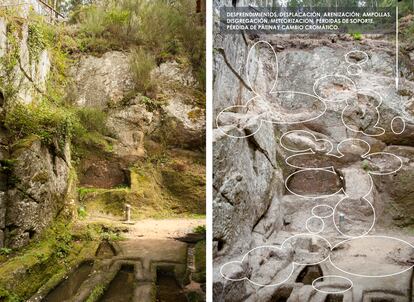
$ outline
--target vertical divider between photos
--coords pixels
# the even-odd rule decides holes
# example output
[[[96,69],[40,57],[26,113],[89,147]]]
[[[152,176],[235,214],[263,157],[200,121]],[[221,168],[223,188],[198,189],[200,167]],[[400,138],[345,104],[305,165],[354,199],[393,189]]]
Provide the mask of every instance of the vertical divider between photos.
[[[213,174],[213,147],[212,143],[213,139],[213,64],[213,0],[206,0],[206,79],[206,175],[206,227],[207,231],[206,236],[206,297],[206,301],[210,302],[213,301],[212,287],[213,281],[213,259],[212,255],[213,247],[213,226],[212,205],[213,197],[212,190],[213,182],[212,178]]]

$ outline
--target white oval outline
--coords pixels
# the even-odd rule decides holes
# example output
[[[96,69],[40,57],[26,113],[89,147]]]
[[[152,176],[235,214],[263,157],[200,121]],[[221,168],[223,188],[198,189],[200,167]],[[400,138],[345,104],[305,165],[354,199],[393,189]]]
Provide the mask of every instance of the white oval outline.
[[[302,198],[315,199],[327,198],[335,195],[340,193],[341,192],[346,195],[346,194],[343,187],[342,187],[337,191],[330,194],[324,195],[310,196],[312,195],[302,195],[292,191],[288,186],[289,179],[298,173],[316,171],[322,171],[337,175],[336,172],[330,169],[318,168],[311,168],[307,169],[302,169],[294,172],[289,175],[285,180],[285,187],[290,193],[294,195]]]
[[[391,171],[387,172],[382,172],[368,171],[368,174],[375,175],[390,175],[398,172],[403,166],[403,162],[401,158],[393,153],[385,152],[379,151],[381,152],[377,152],[371,153],[363,157],[365,160],[365,158],[370,159],[371,156],[380,155],[387,155],[396,158],[400,163],[399,167],[395,170],[395,169]]]
[[[358,64],[352,64],[347,67],[347,72],[349,75],[356,76],[360,75],[362,72],[363,71],[361,66]],[[355,72],[351,72],[350,69],[351,67],[355,67],[355,66],[357,67],[357,71]]]
[[[306,220],[305,227],[309,233],[314,234],[312,235],[320,234],[325,228],[325,223],[323,219],[317,216],[311,216]],[[314,232],[309,229],[309,225],[308,225],[311,219],[316,219],[320,221],[321,222],[321,226],[319,231]]]
[[[287,238],[283,242],[280,246],[276,246],[266,245],[256,247],[250,250],[244,255],[240,261],[231,261],[224,264],[220,267],[220,273],[223,278],[229,281],[241,281],[246,280],[251,283],[257,286],[264,287],[272,287],[280,285],[288,281],[293,274],[296,266],[311,265],[316,265],[328,260],[329,256],[320,261],[315,263],[303,264],[293,261],[288,265],[292,265],[292,271],[285,280],[276,284],[264,285],[258,283],[253,281],[246,277],[238,279],[234,279],[226,277],[223,273],[223,269],[227,264],[238,263],[242,263],[249,253],[257,249],[264,248],[274,248],[280,250],[284,248],[285,243],[293,238],[302,236],[306,236],[317,237],[321,239],[327,243],[329,247],[330,251],[332,251],[332,244],[325,238],[319,235],[315,234],[300,233]]]
[[[316,291],[327,294],[341,294],[346,292],[352,289],[354,285],[353,281],[350,279],[349,278],[337,275],[325,275],[327,276],[322,276],[317,278],[312,282],[312,286]],[[319,279],[323,279],[324,278],[335,278],[342,279],[350,282],[350,287],[345,290],[339,291],[326,291],[316,288],[315,284]]]
[[[358,277],[371,278],[384,278],[394,276],[405,273],[406,271],[411,270],[414,266],[414,264],[400,272],[395,273],[391,274],[374,276],[369,275],[357,274],[348,272],[336,266],[333,262],[331,258],[331,254],[328,256],[330,263],[337,269],[342,272],[350,275]],[[358,237],[354,238],[350,238],[340,242],[334,245],[331,250],[332,251],[338,246],[349,241],[356,240],[358,240],[366,238],[380,238],[391,239],[399,241],[405,243],[414,249],[414,245],[413,245],[406,241],[402,239],[396,237],[381,235],[370,235],[366,236]]]
[[[326,75],[318,79],[314,82],[313,89],[314,94],[320,99],[324,101],[324,102],[339,103],[343,102],[343,100],[335,101],[331,101],[333,100],[326,99],[321,96],[316,92],[316,88],[321,80],[326,79],[324,78],[335,77],[342,78],[348,81],[350,81],[353,86],[353,89],[351,89],[352,92],[357,93],[358,91],[357,85],[356,84],[353,80],[348,77],[344,75],[337,75],[333,74],[335,75]]]
[[[368,62],[369,58],[368,54],[365,52],[360,50],[356,50],[356,49],[348,52],[344,55],[345,59],[345,60],[348,64],[361,65],[362,65]],[[363,53],[365,55],[365,59],[356,63],[352,62],[350,62],[348,56],[352,53]]]
[[[322,219],[326,219],[330,217],[334,214],[334,208],[332,206],[325,204],[322,204],[314,206],[311,210],[312,215],[314,216]],[[329,209],[333,212],[330,215],[326,216],[322,216],[315,214],[314,210],[319,207],[324,207],[331,208]]]
[[[265,246],[259,246],[252,249],[247,252],[240,261],[231,261],[224,264],[220,267],[220,273],[223,278],[230,281],[241,281],[246,280],[251,283],[257,286],[262,287],[272,287],[280,285],[287,282],[293,274],[295,269],[295,262],[291,262],[288,266],[291,266],[292,268],[291,272],[288,275],[283,281],[273,284],[264,285],[253,281],[250,279],[246,277],[240,278],[238,279],[234,279],[226,277],[223,273],[223,269],[226,265],[236,263],[242,264],[248,254],[257,249],[264,248],[272,248],[280,250],[282,250],[282,245],[281,247],[273,246],[269,246],[263,245]],[[326,259],[323,260],[327,260],[327,257]]]
[[[281,245],[281,247],[282,249],[285,244],[285,243],[293,238],[297,237],[306,236],[317,237],[320,239],[321,239],[327,243],[330,248],[331,252],[332,250],[332,246],[330,242],[325,238],[320,235],[316,234],[302,233],[301,234],[297,234],[290,237],[286,239],[285,240]],[[327,257],[326,257],[322,260],[318,262],[312,263],[305,263],[305,264],[294,261],[291,262],[299,266],[303,266],[316,265],[320,264],[325,261],[329,258],[329,253]]]
[[[310,147],[306,149],[303,150],[291,149],[285,146],[285,144],[283,142],[286,136],[293,133],[297,133],[302,132],[310,135],[314,140],[316,142],[320,141],[329,143],[330,147],[330,151],[326,151],[326,153],[330,153],[332,152],[334,147],[331,141],[327,139],[319,138],[316,137],[312,132],[305,130],[298,129],[296,130],[291,130],[284,133],[282,135],[279,140],[280,140],[280,145],[285,149],[288,151],[296,153],[307,152],[309,151],[315,153],[315,151],[311,148]]]
[[[370,89],[357,89],[356,93],[365,92],[372,93],[376,95],[379,99],[379,101],[377,105],[376,103],[375,110],[377,114],[377,119],[375,123],[372,127],[372,128],[381,130],[380,131],[380,133],[376,134],[369,134],[364,131],[358,130],[356,130],[350,127],[345,123],[344,118],[344,114],[348,107],[350,107],[350,106],[347,99],[346,101],[346,105],[342,111],[341,116],[341,120],[344,126],[349,130],[355,133],[361,133],[367,136],[375,137],[378,136],[385,134],[385,129],[381,127],[378,126],[380,119],[381,114],[380,116],[379,108],[382,104],[383,103],[383,99],[382,95],[375,91]]]
[[[262,95],[256,91],[255,90],[251,83],[250,76],[247,70],[249,70],[248,65],[251,64],[249,60],[253,61],[253,59],[251,59],[252,53],[255,48],[261,49],[264,48],[256,45],[262,44],[266,45],[265,47],[271,50],[275,59],[275,63],[276,70],[275,79],[273,84],[268,93],[270,93],[277,87],[278,77],[279,68],[278,65],[278,58],[275,50],[272,45],[268,42],[263,40],[261,40],[254,43],[249,50],[247,57],[246,68],[246,75],[247,83],[255,95]]]
[[[404,119],[400,116],[398,116],[394,117],[391,121],[390,126],[391,130],[394,134],[399,135],[403,133],[406,129],[406,123]],[[400,132],[396,132],[394,129],[394,125],[393,124],[396,119],[400,119],[401,123],[402,121],[403,126],[402,130]]]
[[[334,208],[334,212],[333,217],[332,215],[334,225],[336,229],[339,233],[345,237],[347,237],[353,239],[363,237],[367,235],[374,228],[376,221],[376,212],[374,207],[370,201],[366,198],[371,192],[373,188],[373,182],[372,177],[373,176],[369,175],[370,183],[370,188],[367,194],[362,197],[363,201],[364,199],[369,204],[373,212],[373,219],[372,223],[370,227],[366,232],[361,235],[357,236],[347,235],[342,232],[339,227],[336,223],[335,218],[335,213],[337,210],[338,205],[344,200],[350,197],[346,194],[345,193],[346,196],[339,201],[338,202],[335,206]]]

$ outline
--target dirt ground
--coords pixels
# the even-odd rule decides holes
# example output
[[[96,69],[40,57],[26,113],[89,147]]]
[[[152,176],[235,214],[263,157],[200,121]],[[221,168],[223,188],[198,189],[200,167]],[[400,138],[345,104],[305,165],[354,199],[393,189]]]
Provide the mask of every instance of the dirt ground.
[[[130,223],[125,223],[123,221],[113,217],[94,217],[90,217],[83,222],[92,223],[107,223],[116,226],[128,228],[128,232],[126,232],[122,235],[127,239],[166,239],[182,237],[189,233],[192,233],[197,226],[202,226],[206,224],[206,220],[202,218],[182,218],[160,219],[146,219],[134,221]]]

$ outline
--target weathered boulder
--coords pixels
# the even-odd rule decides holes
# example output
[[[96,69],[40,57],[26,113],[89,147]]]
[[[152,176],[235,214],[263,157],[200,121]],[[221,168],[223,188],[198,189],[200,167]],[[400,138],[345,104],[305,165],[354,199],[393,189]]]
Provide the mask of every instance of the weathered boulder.
[[[129,185],[130,180],[129,171],[129,162],[118,157],[115,157],[111,154],[107,154],[89,154],[85,159],[81,161],[79,168],[79,185],[83,187],[114,188],[113,187]]]
[[[70,157],[66,150],[61,150],[46,146],[38,139],[32,138],[32,141],[26,141],[24,146],[15,150],[12,154],[13,162],[11,175],[9,177],[9,188],[7,192],[7,204],[5,224],[5,233],[7,246],[14,248],[22,247],[49,225],[54,218],[61,212],[65,204],[64,201],[67,191],[70,174]]]
[[[215,241],[215,251],[216,256],[231,254],[246,249],[250,244],[253,229],[260,221],[266,213],[273,198],[279,194],[281,189],[276,182],[277,178],[276,150],[275,141],[266,139],[274,136],[273,129],[270,125],[262,128],[257,134],[246,139],[236,139],[229,137],[217,130],[214,133],[214,151],[213,155],[214,169],[214,180],[213,184],[214,192],[213,208],[214,218],[214,228],[213,237]],[[273,229],[281,223],[281,217],[275,217]],[[233,128],[229,128],[226,134],[235,134],[240,130]]]
[[[128,157],[132,159],[141,158],[145,156],[145,146],[144,146],[146,135],[153,132],[156,128],[160,121],[160,115],[156,112],[148,110],[142,100],[143,96],[138,96],[128,102],[128,106],[109,110],[108,127],[116,136],[116,140],[113,141],[114,145],[114,152],[120,157]]]
[[[375,181],[380,191],[384,206],[384,220],[389,223],[391,218],[393,223],[402,226],[409,226],[413,224],[414,193],[412,189],[412,184],[414,180],[414,147],[391,145],[384,149],[388,152],[398,155],[403,161],[403,166],[397,173],[380,178],[376,176]]]

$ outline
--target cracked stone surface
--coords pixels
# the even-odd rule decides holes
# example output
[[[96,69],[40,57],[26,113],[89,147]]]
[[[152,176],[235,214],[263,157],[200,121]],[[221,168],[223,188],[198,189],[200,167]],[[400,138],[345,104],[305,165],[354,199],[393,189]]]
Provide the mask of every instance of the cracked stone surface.
[[[334,223],[339,224],[339,213],[345,215],[340,227],[345,234],[362,234],[370,229],[373,218],[373,211],[367,200],[373,204],[377,220],[369,235],[393,236],[414,245],[414,239],[406,227],[412,226],[413,204],[412,187],[414,171],[414,117],[412,107],[414,88],[411,58],[401,59],[402,76],[399,89],[394,88],[395,45],[384,37],[369,37],[358,43],[345,35],[324,36],[316,38],[283,35],[261,36],[244,34],[221,35],[218,28],[220,5],[232,5],[231,1],[215,0],[214,5],[214,117],[214,192],[213,211],[214,299],[218,301],[287,301],[291,302],[316,301],[370,301],[411,301],[411,282],[412,270],[393,276],[382,278],[366,278],[349,275],[324,262],[320,266],[323,275],[337,275],[351,279],[354,285],[351,289],[337,296],[317,291],[311,285],[298,280],[305,266],[295,268],[289,280],[280,286],[258,287],[247,281],[230,281],[223,278],[219,268],[231,261],[238,261],[254,247],[269,245],[280,247],[288,237],[307,232],[306,223],[314,206],[322,204],[327,206],[318,210],[331,215],[324,222],[324,229],[320,234],[333,245],[347,239],[336,230]],[[278,61],[277,91],[297,91],[313,95],[314,82],[326,75],[347,74],[346,53],[355,48],[367,52],[368,58],[361,75],[352,77],[359,91],[351,92],[344,82],[337,78],[332,82],[323,80],[315,91],[331,98],[353,98],[352,103],[328,102],[324,116],[310,121],[291,125],[264,122],[257,116],[274,119],[284,117],[270,111],[277,109],[303,121],[321,108],[308,97],[269,94],[269,84],[275,81],[275,69],[269,48],[253,49],[250,63],[247,58],[250,47],[259,40],[266,40],[276,50]],[[364,238],[364,244],[355,242],[343,245],[341,264],[346,263],[354,264],[362,270],[361,263],[370,263],[368,272],[398,270],[403,267],[409,268],[414,254],[411,248],[405,249],[405,243]],[[230,278],[257,277],[272,284],[286,275],[286,271],[271,265],[265,266],[269,258],[249,259],[244,265],[227,268]],[[366,152],[363,144],[354,140],[338,147],[339,143],[346,139],[362,139],[370,145],[370,153],[381,152],[396,155],[402,160],[402,168],[388,175],[372,175],[377,171],[385,171],[396,164],[390,157],[374,155],[366,159],[360,156]],[[335,167],[331,174],[303,172],[292,177],[285,188],[286,178],[297,170],[288,163],[314,168],[323,163]],[[304,130],[313,134],[317,140],[299,132],[286,136],[285,141],[290,149],[300,150],[313,149],[314,153],[285,161],[294,154],[281,145],[281,136],[291,130]],[[340,279],[334,281],[324,280],[320,286],[334,291],[347,286],[348,281]],[[306,246],[293,249],[299,258],[310,259],[314,256],[313,247]],[[392,131],[391,124],[401,130],[402,126],[393,120],[398,115],[406,124],[405,132],[398,134]],[[377,125],[373,104],[380,102],[376,94],[365,90],[374,91],[382,96],[382,103],[379,107],[380,118]],[[322,225],[319,219],[309,221],[309,228],[317,230]],[[363,133],[375,134],[376,126],[385,129],[382,136],[368,136]],[[311,195],[328,195],[340,190],[336,195],[315,199]],[[334,158],[327,156],[331,146],[326,141],[332,142]],[[344,126],[341,119],[342,113],[351,130]],[[254,97],[253,88],[261,97],[249,102]],[[255,1],[237,1],[240,6]],[[331,212],[338,203],[338,207],[333,217]],[[376,251],[377,258],[370,255],[370,251]],[[287,188],[302,196],[292,195]],[[221,114],[228,106],[235,106]]]

